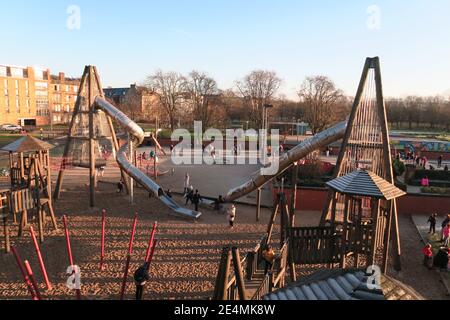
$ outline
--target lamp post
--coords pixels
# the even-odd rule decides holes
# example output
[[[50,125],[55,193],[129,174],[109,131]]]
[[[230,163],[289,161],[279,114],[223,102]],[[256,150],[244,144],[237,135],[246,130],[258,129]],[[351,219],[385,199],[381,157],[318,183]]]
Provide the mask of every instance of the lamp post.
[[[265,159],[267,142],[268,132],[269,127],[268,110],[274,107],[273,106],[273,105],[268,104],[264,104],[263,107],[263,129],[262,127],[263,133],[263,139],[262,145],[263,159]]]

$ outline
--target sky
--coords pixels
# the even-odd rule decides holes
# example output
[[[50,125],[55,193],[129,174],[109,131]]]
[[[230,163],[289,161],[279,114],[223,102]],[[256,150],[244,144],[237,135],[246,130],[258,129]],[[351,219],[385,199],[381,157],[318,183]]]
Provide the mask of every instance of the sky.
[[[385,96],[450,94],[450,1],[446,0],[269,0],[162,0],[158,1],[120,0],[70,0],[0,0],[0,64],[51,68],[52,73],[63,71],[69,76],[80,77],[85,65],[97,65],[104,86],[121,87],[143,82],[148,75],[159,69],[187,73],[194,69],[206,72],[216,79],[221,89],[232,88],[236,80],[256,69],[275,70],[283,81],[280,93],[296,99],[296,92],[307,75],[327,75],[348,95],[355,95],[365,57],[380,56]]]

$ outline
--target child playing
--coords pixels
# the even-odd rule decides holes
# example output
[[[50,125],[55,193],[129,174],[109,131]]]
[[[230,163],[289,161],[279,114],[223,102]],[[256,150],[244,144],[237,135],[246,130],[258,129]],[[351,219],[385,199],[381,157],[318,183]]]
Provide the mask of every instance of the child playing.
[[[426,268],[431,269],[433,264],[433,255],[432,246],[431,244],[427,244],[423,249],[422,251],[424,255],[424,259],[423,263]]]
[[[448,223],[446,227],[443,230],[444,246],[447,247],[449,246],[450,236],[450,223]]]

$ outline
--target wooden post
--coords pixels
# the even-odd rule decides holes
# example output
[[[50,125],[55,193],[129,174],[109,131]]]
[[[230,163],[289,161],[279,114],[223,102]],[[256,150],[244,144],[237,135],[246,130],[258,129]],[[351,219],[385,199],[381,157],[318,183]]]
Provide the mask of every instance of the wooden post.
[[[239,250],[237,247],[233,247],[232,250],[233,262],[234,268],[234,272],[236,277],[238,288],[240,300],[247,300],[247,294],[245,286],[244,274],[243,273],[242,266],[240,258]]]
[[[374,207],[372,213],[372,217],[373,221],[372,225],[372,239],[370,256],[368,258],[367,263],[367,267],[374,265],[376,253],[377,237],[379,230],[377,230],[378,225],[378,221],[380,213],[380,205],[381,203],[379,199],[378,199],[374,201]]]
[[[10,252],[10,235],[8,221],[7,216],[3,217],[3,225],[5,241],[5,252],[8,253]]]
[[[95,105],[94,102],[94,83],[93,74],[94,70],[89,66],[89,76],[88,87],[89,93],[88,97],[89,113],[89,158],[90,166],[89,170],[90,180],[90,206],[95,208],[95,180],[96,168],[95,149],[96,141],[95,143],[94,120]]]
[[[298,178],[299,168],[298,163],[294,163],[293,167],[292,182],[291,190],[292,190],[291,200],[290,217],[291,227],[295,227],[295,220],[297,205],[297,200],[298,182]]]
[[[227,253],[226,262],[224,270],[223,279],[223,286],[221,294],[222,299],[220,300],[229,300],[230,297],[228,297],[228,289],[227,287],[229,279],[231,264],[232,256],[231,249],[229,248],[227,248]]]
[[[104,270],[104,266],[105,248],[105,238],[106,220],[106,211],[104,208],[102,211],[101,230],[101,245],[100,264],[100,270]]]
[[[394,198],[393,203],[393,207],[392,220],[393,218],[392,227],[392,234],[393,240],[392,244],[394,248],[394,268],[397,272],[402,270],[401,263],[401,249],[400,236],[398,220],[398,214],[396,201]]]
[[[258,222],[260,221],[261,209],[261,202],[262,190],[260,187],[257,191],[256,208],[256,221]]]
[[[274,209],[272,213],[271,220],[270,220],[267,232],[267,240],[266,244],[269,244],[271,240],[272,235],[275,222],[278,212],[280,209],[279,195],[277,195],[277,202]]]
[[[25,179],[24,164],[24,157],[23,153],[19,153],[20,165],[20,173],[21,181],[18,183],[20,183]]]
[[[389,201],[389,211],[388,213],[386,225],[384,231],[383,229],[384,235],[384,245],[383,243],[384,249],[383,258],[382,271],[384,274],[388,274],[387,273],[389,254],[389,247],[391,236],[392,224],[394,208],[394,205],[392,201]]]
[[[113,147],[115,151],[116,157],[120,149],[117,137],[116,135],[111,117],[108,115],[106,115],[108,123],[108,125],[110,129],[112,137]],[[126,193],[130,195],[129,181],[128,181],[126,173],[124,172],[122,168],[120,168],[122,180],[125,186]]]
[[[217,274],[216,279],[214,292],[213,296],[213,300],[223,300],[223,297],[221,297],[222,292],[223,294],[224,278],[225,266],[227,259],[228,261],[229,248],[225,246],[222,250],[221,257]]]
[[[134,180],[130,175],[130,204],[133,205],[134,203]],[[131,138],[129,132],[128,134],[129,152],[129,158],[133,163],[133,142]]]
[[[344,219],[344,221],[341,245],[341,259],[340,268],[345,268],[346,262],[347,247],[348,237],[348,216],[350,208],[349,207],[350,198],[346,195],[345,198]]]

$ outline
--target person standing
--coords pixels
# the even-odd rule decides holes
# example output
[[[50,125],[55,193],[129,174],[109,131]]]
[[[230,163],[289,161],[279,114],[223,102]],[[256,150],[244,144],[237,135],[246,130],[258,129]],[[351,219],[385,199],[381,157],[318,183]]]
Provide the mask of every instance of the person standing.
[[[438,168],[441,168],[442,167],[443,159],[443,155],[440,155],[438,159]]]
[[[446,226],[450,223],[450,214],[448,214],[444,220],[441,225],[442,229],[441,227],[441,240],[443,243],[444,239],[444,230]]]
[[[443,232],[444,246],[447,247],[449,246],[450,238],[450,223],[449,223],[444,227]]]
[[[123,181],[121,180],[120,180],[117,185],[118,189],[118,193],[122,194],[123,193],[124,185]]]
[[[201,200],[201,197],[199,193],[199,190],[196,190],[195,193],[192,198],[192,201],[195,207],[195,211],[199,212],[199,204]]]
[[[134,278],[136,287],[136,300],[143,300],[143,296],[146,283],[150,280],[150,277],[148,269],[149,269],[149,264],[147,261],[145,264],[138,268],[134,274]]]
[[[426,268],[431,269],[433,265],[433,254],[432,245],[430,244],[428,244],[423,248],[422,252],[424,256],[424,260],[423,263]]]
[[[187,205],[189,202],[193,203],[194,190],[192,185],[188,189],[186,196],[186,201],[185,205]]]
[[[429,233],[434,235],[436,232],[437,215],[436,212],[429,217],[428,222],[430,225]]]
[[[228,213],[227,217],[229,222],[230,228],[231,229],[235,228],[234,227],[234,224],[236,216],[236,208],[234,204],[232,204],[228,209]]]
[[[184,194],[187,195],[189,191],[190,183],[190,177],[189,173],[186,173],[184,179]]]

